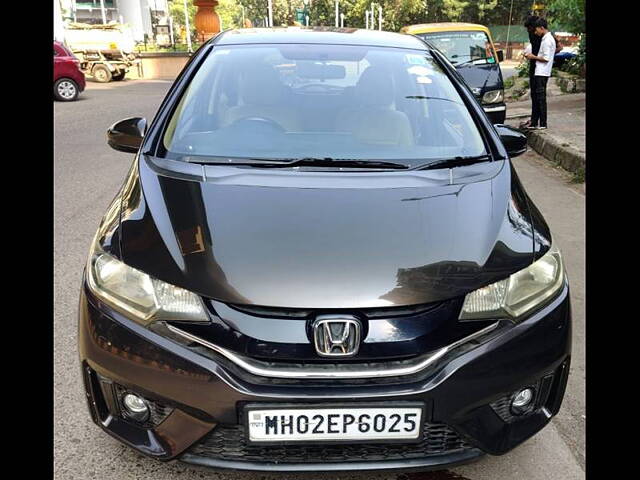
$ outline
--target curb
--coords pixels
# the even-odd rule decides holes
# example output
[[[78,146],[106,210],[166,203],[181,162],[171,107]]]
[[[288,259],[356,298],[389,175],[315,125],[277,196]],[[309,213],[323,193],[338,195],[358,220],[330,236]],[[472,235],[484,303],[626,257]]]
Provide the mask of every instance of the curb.
[[[532,148],[538,153],[547,159],[562,166],[564,169],[575,174],[584,172],[586,168],[586,156],[582,153],[573,147],[564,145],[557,139],[547,136],[543,133],[532,131],[527,132],[528,144]]]

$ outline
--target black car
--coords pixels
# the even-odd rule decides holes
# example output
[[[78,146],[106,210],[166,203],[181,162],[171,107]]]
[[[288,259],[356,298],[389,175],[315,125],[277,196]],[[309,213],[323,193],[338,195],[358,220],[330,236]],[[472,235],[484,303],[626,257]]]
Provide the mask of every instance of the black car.
[[[200,47],[172,86],[150,126],[141,118],[125,119],[108,129],[108,143],[118,151],[137,153],[131,169],[95,235],[84,274],[79,307],[79,353],[91,418],[107,433],[147,456],[218,468],[272,471],[427,469],[470,461],[484,454],[502,455],[541,430],[560,409],[569,371],[571,336],[569,289],[561,257],[543,217],[523,189],[509,159],[526,151],[526,138],[509,127],[491,124],[478,102],[441,53],[412,36],[366,30],[305,28],[226,31]]]

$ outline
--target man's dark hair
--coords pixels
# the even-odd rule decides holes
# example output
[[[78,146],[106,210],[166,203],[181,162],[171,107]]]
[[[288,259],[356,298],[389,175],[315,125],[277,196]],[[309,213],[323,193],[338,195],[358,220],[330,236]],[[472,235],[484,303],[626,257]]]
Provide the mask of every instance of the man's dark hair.
[[[541,27],[545,29],[548,29],[548,24],[545,18],[540,18],[536,21],[535,26],[537,27]]]
[[[537,20],[538,22],[539,17],[535,15],[530,15],[525,19],[524,26],[527,28],[531,27],[531,28],[535,27]]]

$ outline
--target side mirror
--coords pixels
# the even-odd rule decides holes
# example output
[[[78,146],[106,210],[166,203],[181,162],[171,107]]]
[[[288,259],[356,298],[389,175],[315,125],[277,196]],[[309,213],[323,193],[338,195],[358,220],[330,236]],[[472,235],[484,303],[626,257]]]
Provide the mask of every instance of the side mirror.
[[[496,124],[494,126],[506,150],[509,157],[512,158],[521,155],[527,151],[527,137],[520,131],[512,127],[501,124]]]
[[[111,125],[107,131],[107,144],[116,150],[128,153],[137,153],[141,145],[146,129],[147,123],[145,118],[133,117],[122,120]]]
[[[502,50],[497,50],[496,55],[497,53],[497,56],[498,62],[502,62],[504,59],[504,51]]]

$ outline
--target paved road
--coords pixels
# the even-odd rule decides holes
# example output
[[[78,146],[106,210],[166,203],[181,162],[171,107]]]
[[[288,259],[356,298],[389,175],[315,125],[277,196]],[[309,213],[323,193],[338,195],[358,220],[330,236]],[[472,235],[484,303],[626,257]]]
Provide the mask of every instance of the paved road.
[[[271,476],[259,474],[219,473],[197,469],[178,463],[164,464],[141,456],[104,434],[90,421],[81,387],[76,344],[76,314],[81,273],[91,239],[106,208],[120,186],[134,156],[113,151],[105,143],[105,130],[112,123],[124,117],[142,115],[150,120],[171,83],[162,81],[129,81],[102,85],[91,82],[79,101],[72,103],[55,103],[54,230],[55,245],[54,296],[54,470],[56,479],[132,479],[165,480],[173,478],[188,480],[204,478],[248,480],[297,478],[301,479],[416,480],[491,480],[584,479],[585,428],[584,349],[584,189],[568,185],[566,175],[548,166],[545,161],[532,152],[513,160],[526,188],[546,217],[564,254],[571,281],[574,316],[574,339],[572,369],[566,397],[560,413],[548,427],[521,446],[503,457],[487,457],[473,464],[445,472],[406,475],[390,474],[363,474]]]

